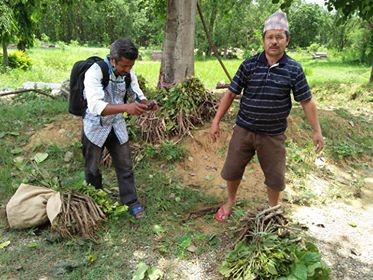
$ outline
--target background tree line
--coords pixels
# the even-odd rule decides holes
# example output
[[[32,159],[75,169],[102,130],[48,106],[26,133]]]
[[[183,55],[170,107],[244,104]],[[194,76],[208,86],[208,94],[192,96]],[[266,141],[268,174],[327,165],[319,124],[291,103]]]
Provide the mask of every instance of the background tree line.
[[[32,46],[36,39],[47,41],[54,43],[58,42],[71,43],[72,41],[91,46],[107,46],[117,38],[125,36],[131,37],[139,46],[161,49],[163,40],[165,21],[167,10],[167,0],[114,0],[110,1],[94,0],[5,0],[0,5],[0,35],[4,53],[9,43],[15,43],[19,49],[25,49]],[[292,39],[290,48],[308,48],[313,51],[331,49],[345,52],[349,59],[370,64],[373,52],[373,18],[363,20],[357,13],[346,18],[341,11],[329,11],[324,7],[299,0],[293,0],[287,9]],[[261,47],[261,39],[263,24],[266,17],[279,7],[279,3],[273,4],[274,0],[258,0],[254,1],[240,0],[199,0],[200,4],[214,43],[222,51],[234,47],[250,52],[258,51]],[[210,55],[211,51],[200,20],[197,14],[195,33],[195,47],[199,53]]]

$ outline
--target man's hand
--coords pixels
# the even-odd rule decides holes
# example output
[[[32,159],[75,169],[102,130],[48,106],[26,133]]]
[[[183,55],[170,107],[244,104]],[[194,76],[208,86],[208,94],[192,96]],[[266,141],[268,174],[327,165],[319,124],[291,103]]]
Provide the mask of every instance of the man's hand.
[[[315,146],[315,151],[318,153],[322,150],[324,146],[324,142],[323,137],[321,132],[321,128],[318,120],[316,106],[313,99],[309,99],[311,100],[302,101],[301,104],[305,113],[306,116],[313,130],[313,142]]]
[[[210,135],[210,136],[214,143],[219,137],[220,135],[219,123],[217,123],[213,122],[211,126],[209,131]]]
[[[321,132],[314,132],[313,137],[313,141],[315,148],[316,153],[319,153],[324,147],[324,140],[322,135]]]
[[[147,105],[141,103],[137,103],[136,102],[128,104],[127,105],[127,113],[131,115],[140,115],[144,113],[147,108]]]
[[[147,104],[147,110],[152,111],[157,111],[159,108],[157,103],[156,100],[149,100]]]
[[[145,104],[147,106],[146,110],[151,111],[156,111],[160,108],[159,107],[156,100],[147,100],[145,99],[141,101],[141,104]]]
[[[213,120],[211,126],[209,133],[211,138],[214,142],[219,138],[220,134],[219,124],[225,113],[227,112],[233,101],[237,95],[228,89],[224,94],[221,99],[217,111]]]

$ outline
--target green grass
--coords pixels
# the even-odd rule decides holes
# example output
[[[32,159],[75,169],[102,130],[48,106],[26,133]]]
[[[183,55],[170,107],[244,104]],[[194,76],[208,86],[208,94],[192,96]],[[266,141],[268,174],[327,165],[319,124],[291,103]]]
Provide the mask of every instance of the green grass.
[[[21,87],[24,82],[31,81],[50,82],[59,83],[69,78],[69,73],[74,62],[95,55],[103,57],[108,53],[108,49],[102,48],[96,48],[65,46],[62,48],[52,48],[46,49],[38,48],[34,48],[28,51],[33,63],[32,71],[13,70],[0,74],[0,79],[1,89]],[[368,82],[371,66],[360,65],[343,62],[337,57],[332,57],[327,60],[312,60],[309,54],[289,52],[289,55],[300,62],[304,68],[309,82],[311,86],[323,85],[329,83],[365,84]],[[229,82],[229,80],[220,64],[215,57],[204,59],[196,59],[195,64],[195,76],[199,78],[207,88],[215,88],[216,84],[221,81]],[[150,87],[155,87],[158,81],[160,65],[160,61],[151,61],[147,54],[149,50],[139,50],[147,55],[143,55],[144,60],[138,60],[134,67],[136,73],[143,76],[148,82]],[[223,62],[232,79],[242,61],[241,59],[228,60],[224,59]]]
[[[46,97],[41,97],[34,94],[25,94],[17,97],[10,106],[9,101],[0,100],[0,106],[2,114],[0,128],[0,147],[2,151],[0,158],[0,163],[2,167],[0,170],[0,179],[2,187],[0,189],[0,198],[4,199],[18,186],[22,179],[27,179],[14,176],[14,170],[15,166],[13,161],[16,156],[22,155],[23,147],[29,139],[28,128],[38,129],[44,124],[53,122],[58,115],[66,111],[66,101],[61,98],[53,99]]]
[[[355,84],[363,85],[368,83],[370,75],[371,66],[354,63],[346,62],[343,61],[340,56],[332,52],[328,54],[328,59],[317,60],[313,59],[309,53],[305,52],[290,52],[287,54],[299,62],[300,62],[305,72],[308,81],[311,87],[329,84]]]

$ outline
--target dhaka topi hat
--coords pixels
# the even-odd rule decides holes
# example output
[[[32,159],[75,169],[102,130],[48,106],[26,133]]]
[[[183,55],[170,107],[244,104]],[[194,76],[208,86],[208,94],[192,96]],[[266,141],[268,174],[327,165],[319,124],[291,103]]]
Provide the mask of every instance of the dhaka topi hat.
[[[265,22],[263,32],[264,33],[269,30],[281,30],[289,32],[289,27],[287,17],[285,13],[280,10],[278,10],[273,14],[268,17]]]

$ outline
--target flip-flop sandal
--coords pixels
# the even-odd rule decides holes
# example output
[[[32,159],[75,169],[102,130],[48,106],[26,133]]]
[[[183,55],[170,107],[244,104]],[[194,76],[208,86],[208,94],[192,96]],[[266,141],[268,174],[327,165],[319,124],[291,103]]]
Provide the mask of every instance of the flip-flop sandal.
[[[222,205],[216,213],[214,217],[218,222],[223,222],[227,219],[228,219],[231,214],[231,212],[226,212],[223,207]]]
[[[129,210],[128,210],[131,215],[137,219],[143,218],[144,216],[144,207],[138,202],[137,202],[133,204],[129,207]]]

